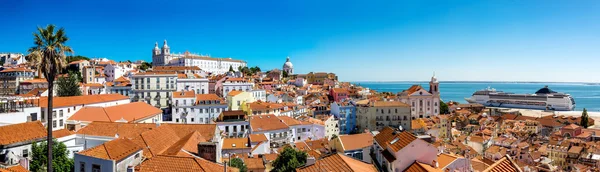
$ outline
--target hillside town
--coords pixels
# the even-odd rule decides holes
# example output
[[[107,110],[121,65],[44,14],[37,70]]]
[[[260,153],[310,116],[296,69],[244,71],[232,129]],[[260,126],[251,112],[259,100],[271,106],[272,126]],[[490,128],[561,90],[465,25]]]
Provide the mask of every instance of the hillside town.
[[[282,67],[273,69],[248,66],[245,60],[226,57],[216,57],[188,52],[174,54],[165,39],[160,46],[158,41],[150,51],[152,62],[80,57],[67,59],[65,70],[58,75],[51,93],[48,81],[37,66],[23,53],[0,53],[2,62],[0,96],[0,171],[31,171],[40,169],[36,153],[39,144],[46,141],[49,127],[56,144],[61,145],[66,157],[72,161],[72,170],[77,172],[124,171],[253,171],[350,171],[361,172],[378,171],[401,172],[442,171],[480,172],[513,171],[517,172],[558,171],[597,171],[600,166],[600,130],[594,127],[596,121],[585,116],[565,116],[546,111],[537,116],[528,115],[512,109],[487,107],[481,104],[440,100],[445,88],[435,75],[422,80],[429,80],[427,85],[416,84],[398,93],[380,92],[344,81],[332,71],[317,71],[306,73],[295,73],[296,69],[304,67],[292,65],[293,57],[281,58]],[[70,77],[76,78],[75,83],[68,84]],[[75,85],[75,90],[68,90],[68,85]],[[51,113],[47,105],[52,100]]]

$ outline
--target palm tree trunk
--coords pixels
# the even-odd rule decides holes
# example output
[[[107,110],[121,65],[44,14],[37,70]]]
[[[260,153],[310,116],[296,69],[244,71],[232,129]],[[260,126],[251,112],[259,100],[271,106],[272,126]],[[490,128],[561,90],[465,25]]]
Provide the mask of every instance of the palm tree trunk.
[[[48,172],[52,172],[53,171],[52,164],[52,158],[53,138],[52,134],[53,124],[53,87],[54,83],[49,81],[48,86],[48,104],[47,113],[46,113],[48,117],[47,128],[47,141],[48,151],[47,160],[48,158],[47,165],[47,170]]]

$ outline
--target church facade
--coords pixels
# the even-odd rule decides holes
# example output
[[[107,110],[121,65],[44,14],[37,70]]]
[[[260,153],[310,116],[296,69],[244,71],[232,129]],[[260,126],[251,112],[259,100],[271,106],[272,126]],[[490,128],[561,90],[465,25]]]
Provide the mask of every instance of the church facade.
[[[408,89],[403,91],[398,94],[398,101],[411,105],[411,111],[410,109],[412,119],[421,118],[428,118],[439,115],[440,101],[439,83],[437,79],[434,74],[429,83],[429,90],[425,89],[420,85],[413,85]]]
[[[202,70],[209,73],[218,74],[223,74],[229,71],[230,67],[235,71],[238,71],[238,68],[247,66],[246,62],[242,60],[238,60],[230,58],[218,58],[212,57],[205,55],[193,54],[186,51],[185,53],[181,54],[175,54],[170,52],[170,48],[167,44],[166,39],[161,49],[158,47],[158,43],[155,43],[155,46],[152,52],[152,66],[198,66]]]

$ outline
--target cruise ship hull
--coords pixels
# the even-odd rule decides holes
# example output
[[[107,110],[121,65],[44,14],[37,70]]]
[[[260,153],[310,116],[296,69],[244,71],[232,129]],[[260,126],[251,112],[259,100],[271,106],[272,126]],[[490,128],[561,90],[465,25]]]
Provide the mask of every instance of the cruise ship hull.
[[[489,107],[515,108],[522,109],[550,110],[559,111],[572,111],[575,107],[575,101],[570,95],[562,93],[558,93],[553,91],[546,87],[544,87],[536,92],[535,94],[521,94],[507,93],[490,89],[475,92],[470,98],[465,98],[466,101],[470,103],[477,103]]]
[[[572,109],[567,108],[563,108],[559,107],[551,108],[547,109],[547,107],[543,106],[522,105],[516,104],[498,103],[497,103],[479,103],[487,107],[494,107],[509,108],[524,109],[543,110],[565,111],[571,111],[574,109],[574,105]],[[476,103],[478,102],[474,102],[472,103]]]

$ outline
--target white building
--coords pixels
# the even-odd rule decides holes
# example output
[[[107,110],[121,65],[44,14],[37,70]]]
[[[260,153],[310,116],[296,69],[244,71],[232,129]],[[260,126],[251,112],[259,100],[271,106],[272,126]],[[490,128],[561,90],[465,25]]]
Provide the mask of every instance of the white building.
[[[259,101],[266,102],[266,97],[267,95],[266,90],[260,89],[254,89],[250,91],[251,93],[254,98],[254,100]]]
[[[132,65],[132,64],[119,63],[117,64],[108,64],[104,69],[104,73],[106,76],[106,81],[112,82],[116,79],[125,75],[130,71],[135,69]]]
[[[292,134],[291,141],[292,142],[311,140],[316,140],[325,137],[325,128],[324,124],[320,121],[316,122],[316,120],[298,120],[291,117],[285,116],[278,116],[278,118],[284,122],[289,128],[290,129]]]
[[[411,115],[412,119],[421,118],[427,118],[439,115],[439,106],[440,96],[439,87],[439,83],[434,75],[429,83],[429,90],[425,89],[419,85],[415,85],[411,86],[408,90],[404,90],[403,92],[399,93],[398,100],[411,106]]]
[[[100,94],[96,95],[73,96],[69,97],[53,97],[53,118],[51,124],[53,130],[57,130],[64,129],[66,125],[66,120],[70,118],[74,114],[85,106],[100,107],[106,107],[125,104],[130,103],[130,98],[119,94]],[[48,97],[41,97],[39,102],[41,109],[41,117],[38,119],[41,119],[42,123],[46,124],[48,111]]]
[[[177,72],[146,72],[144,73],[137,73],[131,77],[132,89],[130,95],[132,101],[143,101],[156,107],[165,108],[171,103],[167,102],[171,99],[172,92],[176,91]]]
[[[193,91],[185,91],[183,92],[173,92],[172,105],[172,114],[171,119],[164,119],[162,120],[177,123],[192,123],[207,124],[212,123],[221,113],[227,109],[227,103],[223,99],[219,97],[215,94],[197,94]]]
[[[19,163],[20,160],[31,160],[32,156],[31,144],[34,142],[38,142],[42,141],[46,139],[47,133],[45,128],[40,121],[35,121],[33,122],[29,122],[4,126],[0,126],[0,157],[4,157],[4,159],[0,159],[0,163],[11,165],[15,165]]]
[[[286,144],[292,143],[291,141],[293,136],[293,132],[291,130],[288,125],[287,125],[281,120],[274,115],[254,115],[249,117],[250,127],[251,134],[265,134],[271,145],[271,147],[277,147],[282,146]]]
[[[377,134],[374,138],[376,144],[373,145],[375,156],[374,162],[380,164],[378,165],[387,171],[404,171],[416,161],[417,162],[434,166],[436,165],[434,160],[437,160],[438,149],[429,143],[416,137],[407,131],[396,131],[390,127],[386,127]],[[416,149],[419,153],[414,153]]]
[[[123,138],[112,140],[95,147],[76,153],[74,157],[75,172],[86,172],[84,171],[99,172],[128,171],[128,169],[139,165],[143,160],[143,148],[129,139]]]
[[[248,128],[249,130],[249,123],[246,119],[246,113],[240,110],[236,110],[234,111],[223,111],[216,120],[217,128],[218,126],[219,130],[226,132],[222,134],[226,135],[228,137],[245,137],[249,133]]]
[[[0,53],[0,59],[4,59],[5,60],[4,64],[1,65],[5,66],[13,66],[21,64],[27,62],[24,55],[21,53]]]
[[[247,63],[245,61],[232,59],[233,58],[216,58],[208,56],[203,55],[193,54],[187,52],[183,54],[172,54],[166,40],[165,40],[162,48],[159,49],[157,42],[152,52],[152,62],[153,66],[197,66],[206,72],[217,74],[223,74],[229,71],[230,67],[237,71],[239,67],[246,67]]]
[[[188,91],[192,90],[193,91],[197,94],[208,94],[209,92],[209,82],[208,78],[202,77],[200,75],[196,74],[178,74],[177,82],[177,91]]]
[[[240,91],[244,91],[248,92],[253,88],[254,84],[254,83],[249,82],[243,78],[227,78],[222,84],[222,94],[220,94],[224,97],[226,97],[230,91],[234,91],[235,90]]]

